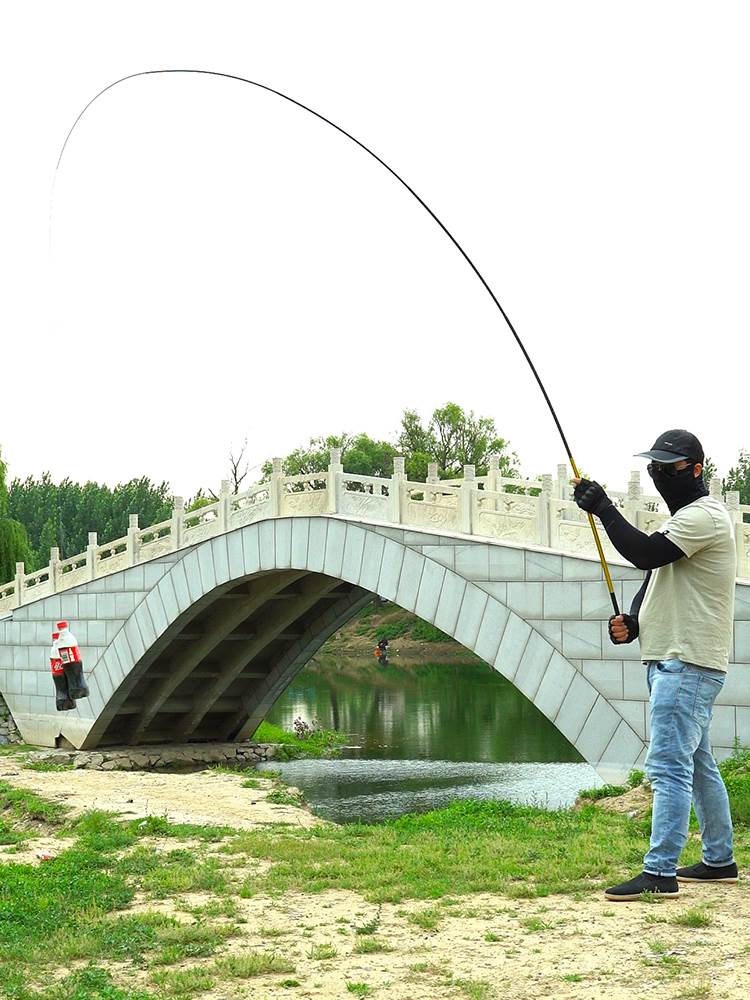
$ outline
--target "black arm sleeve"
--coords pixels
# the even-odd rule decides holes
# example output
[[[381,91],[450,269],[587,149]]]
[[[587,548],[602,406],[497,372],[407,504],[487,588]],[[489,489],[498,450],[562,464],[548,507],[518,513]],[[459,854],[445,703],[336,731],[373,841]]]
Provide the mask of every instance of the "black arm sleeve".
[[[632,526],[612,504],[600,513],[599,517],[613,545],[621,555],[639,569],[650,570],[672,563],[683,557],[684,552],[659,531],[649,535]]]

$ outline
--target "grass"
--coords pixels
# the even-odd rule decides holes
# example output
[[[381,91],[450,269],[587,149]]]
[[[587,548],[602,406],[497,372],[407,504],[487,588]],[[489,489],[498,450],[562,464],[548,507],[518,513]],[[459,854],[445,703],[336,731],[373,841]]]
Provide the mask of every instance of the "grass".
[[[439,907],[434,906],[408,914],[407,919],[417,926],[427,930],[436,930],[445,915]]]
[[[375,937],[365,937],[356,941],[353,950],[355,954],[364,954],[385,952],[389,952],[393,950],[387,943]]]
[[[312,944],[308,952],[308,958],[315,960],[328,960],[337,956],[337,949],[332,945],[328,943]]]
[[[378,824],[322,825],[311,829],[279,825],[246,831],[170,823],[160,816],[126,822],[100,810],[69,820],[63,807],[28,791],[0,782],[0,816],[7,838],[23,837],[29,828],[61,834],[61,854],[36,866],[9,861],[0,867],[0,996],[9,1000],[188,1000],[217,986],[259,976],[294,974],[286,939],[275,942],[284,932],[311,937],[314,930],[260,928],[270,948],[222,955],[223,946],[242,932],[243,896],[297,891],[309,895],[331,888],[353,891],[374,903],[412,899],[425,903],[404,917],[423,930],[434,930],[446,916],[469,914],[464,897],[477,891],[515,897],[542,897],[551,893],[587,893],[621,878],[639,864],[648,840],[648,821],[605,811],[591,803],[578,810],[547,810],[501,802],[458,801],[445,808]],[[381,908],[348,916],[353,945],[343,957],[390,951],[386,934],[379,935]],[[712,923],[706,907],[696,907],[677,914],[651,907],[644,923],[682,926],[699,929]],[[433,973],[425,967],[424,974],[439,975],[445,988],[479,1000],[493,995],[483,980],[454,979],[444,967]],[[651,973],[667,980],[687,972],[686,963],[652,942]],[[158,911],[126,911],[137,892],[139,899],[174,899],[182,912],[179,920]],[[738,823],[735,840],[739,865],[750,862],[750,828]],[[742,781],[749,773],[750,755],[743,751],[730,758],[726,773]],[[333,943],[309,941],[309,958],[322,963],[338,957]],[[543,910],[518,922],[529,935],[551,929]],[[682,862],[698,860],[701,845],[690,840]],[[131,969],[143,969],[147,988],[135,989]],[[266,863],[248,875],[246,859],[259,859]],[[497,943],[499,936],[487,931],[484,940]],[[206,894],[198,902],[190,894]]]
[[[586,800],[595,801],[605,798],[619,796],[628,791],[628,787],[619,785],[609,784],[605,784],[601,786],[580,790],[579,797]]]
[[[299,807],[304,803],[304,798],[301,792],[297,790],[293,791],[282,785],[278,785],[274,788],[266,795],[266,801],[273,804],[294,806]]]
[[[700,908],[691,908],[675,916],[671,919],[671,923],[682,926],[694,928],[701,928],[709,926],[713,923],[713,917]]]
[[[276,744],[282,747],[286,756],[290,758],[303,756],[308,757],[316,757],[329,756],[335,752],[337,748],[348,741],[346,734],[331,730],[314,730],[306,739],[301,739],[280,727],[265,721],[259,725],[252,738],[259,742]],[[263,776],[268,772],[262,772]]]
[[[411,635],[414,640],[425,642],[449,642],[453,641],[451,637],[433,625],[418,618],[411,630]]]
[[[22,765],[24,769],[39,772],[57,772],[70,771],[74,769],[73,763],[68,764],[60,763],[49,760],[39,760],[25,763]]]
[[[528,931],[535,932],[551,929],[553,925],[550,923],[545,921],[538,917],[521,918],[520,924]]]
[[[38,990],[26,982],[24,974],[19,971],[13,979],[7,979],[5,995],[13,1000],[158,1000],[153,993],[138,989],[133,990],[115,985],[108,971],[94,966],[89,966],[62,978],[52,985]]]
[[[0,814],[6,813],[15,820],[42,822],[46,824],[56,825],[62,822],[67,811],[63,805],[45,799],[32,791],[21,788],[16,788],[7,782],[0,780]]]
[[[544,896],[554,892],[587,891],[619,878],[640,862],[647,845],[647,830],[643,821],[607,812],[589,804],[578,811],[550,810],[501,802],[459,800],[442,809],[372,825],[358,824],[275,831],[272,837],[261,829],[240,833],[221,848],[228,853],[238,853],[273,861],[271,869],[257,876],[253,884],[257,892],[320,892],[330,888],[355,890],[372,902],[397,901],[408,898],[439,899],[445,895],[495,892],[518,897]]]
[[[735,824],[750,825],[750,748],[742,748],[736,742],[732,755],[719,765],[719,769],[725,782],[729,795],[732,818]]]

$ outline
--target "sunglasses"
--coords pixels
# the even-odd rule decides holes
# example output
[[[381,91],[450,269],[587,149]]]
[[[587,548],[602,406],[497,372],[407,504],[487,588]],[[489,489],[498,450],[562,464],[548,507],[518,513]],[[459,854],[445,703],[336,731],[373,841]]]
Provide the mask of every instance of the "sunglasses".
[[[674,477],[680,474],[686,470],[694,467],[696,463],[693,462],[679,470],[675,468],[676,463],[668,463],[650,462],[647,466],[647,471],[652,478],[656,474],[663,474],[670,477]]]

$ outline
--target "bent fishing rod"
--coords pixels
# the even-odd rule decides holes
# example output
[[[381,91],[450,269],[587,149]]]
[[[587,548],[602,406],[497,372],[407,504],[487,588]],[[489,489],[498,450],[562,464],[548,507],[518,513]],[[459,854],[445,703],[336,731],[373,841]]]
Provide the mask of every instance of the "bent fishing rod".
[[[529,354],[508,315],[486,280],[462,246],[436,214],[413,188],[387,163],[365,144],[338,124],[296,99],[268,85],[233,74],[205,69],[173,69],[145,70],[129,74],[114,81],[99,91],[83,108],[73,123],[63,143],[56,167],[56,173],[59,168],[70,137],[87,110],[105,93],[122,83],[141,77],[174,74],[188,74],[228,79],[249,85],[277,96],[314,116],[353,142],[385,168],[420,204],[453,244],[479,280],[503,318],[528,364],[543,396],[561,438],[575,477],[581,477],[565,434],[546,389]],[[588,518],[606,581],[615,615],[620,613],[611,576],[593,515],[589,513]]]

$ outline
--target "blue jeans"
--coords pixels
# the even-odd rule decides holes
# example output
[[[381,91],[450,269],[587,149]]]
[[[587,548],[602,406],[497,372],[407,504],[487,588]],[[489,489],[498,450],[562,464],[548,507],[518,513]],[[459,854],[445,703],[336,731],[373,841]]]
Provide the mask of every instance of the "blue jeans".
[[[702,836],[704,864],[718,867],[733,862],[733,833],[727,792],[711,751],[709,733],[714,701],[723,686],[725,674],[675,659],[647,662],[651,725],[650,744],[645,765],[654,793],[650,848],[644,859],[644,870],[656,875],[674,876],[679,855],[687,839],[691,800],[694,804]]]

